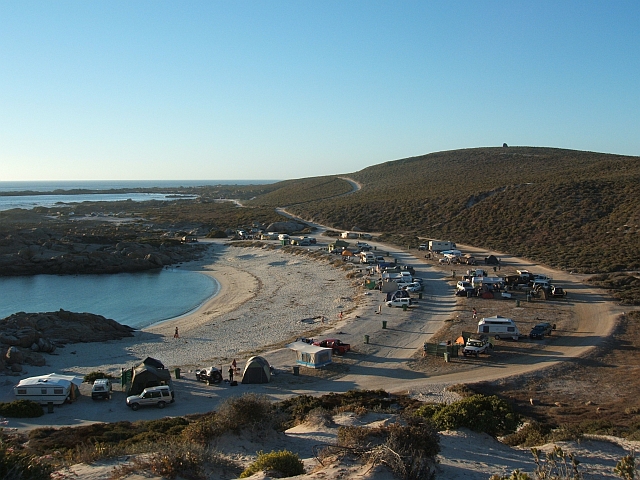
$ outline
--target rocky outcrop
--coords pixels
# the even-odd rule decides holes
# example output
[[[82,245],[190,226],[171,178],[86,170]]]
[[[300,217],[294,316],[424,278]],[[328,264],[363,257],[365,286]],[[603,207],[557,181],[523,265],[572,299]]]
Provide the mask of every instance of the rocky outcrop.
[[[0,276],[8,276],[46,274],[55,274],[114,273],[144,271],[199,258],[207,247],[203,245],[183,245],[176,241],[158,240],[151,243],[118,240],[117,236],[110,237],[107,233],[88,235],[61,235],[46,229],[38,228],[8,235],[0,239]]]
[[[0,370],[15,372],[21,372],[23,364],[38,366],[45,365],[45,358],[41,353],[53,353],[57,346],[70,343],[93,342],[101,342],[120,339],[133,336],[134,329],[102,316],[88,313],[77,313],[61,310],[57,312],[41,313],[30,313],[20,312],[0,320]]]
[[[287,221],[285,222],[275,222],[270,224],[267,228],[267,232],[273,232],[288,233],[288,234],[300,231],[304,229],[307,226],[293,221]]]

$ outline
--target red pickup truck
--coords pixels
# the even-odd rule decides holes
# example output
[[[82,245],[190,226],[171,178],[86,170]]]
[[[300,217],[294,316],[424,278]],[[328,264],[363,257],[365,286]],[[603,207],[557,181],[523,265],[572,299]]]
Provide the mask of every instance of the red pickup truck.
[[[313,343],[314,345],[326,348],[331,348],[334,354],[340,355],[344,355],[346,352],[350,351],[350,344],[343,343],[338,339],[323,339],[325,340],[318,341]]]

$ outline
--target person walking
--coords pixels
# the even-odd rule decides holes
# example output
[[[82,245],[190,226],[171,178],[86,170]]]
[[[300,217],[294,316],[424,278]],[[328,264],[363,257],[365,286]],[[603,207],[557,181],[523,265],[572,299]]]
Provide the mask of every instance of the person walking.
[[[475,307],[472,309],[473,315],[472,319],[473,317],[473,319],[477,319],[477,311]]]
[[[175,327],[174,339],[175,338],[179,338],[179,331],[178,327]]]
[[[228,372],[229,376],[229,383],[232,383],[233,381],[234,373],[234,369],[232,364],[229,368]]]
[[[234,358],[231,365],[232,365],[232,367],[234,371],[234,373],[237,373],[237,363],[235,358]]]
[[[340,311],[339,315],[339,319],[343,319],[343,311]]]

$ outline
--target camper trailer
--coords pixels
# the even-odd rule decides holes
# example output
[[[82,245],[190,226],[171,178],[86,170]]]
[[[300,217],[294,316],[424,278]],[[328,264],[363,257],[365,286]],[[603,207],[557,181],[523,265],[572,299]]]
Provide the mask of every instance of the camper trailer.
[[[514,340],[519,340],[520,333],[515,323],[512,319],[499,316],[494,316],[481,319],[478,324],[477,333],[485,334],[489,336],[494,336],[495,339],[506,338],[511,338]]]
[[[79,393],[78,386],[82,384],[83,378],[70,375],[58,375],[54,373],[47,375],[32,377],[21,380],[14,388],[14,393],[17,400],[30,400],[43,405],[51,404],[60,405],[66,402],[75,400]]]
[[[441,241],[431,240],[428,245],[430,251],[438,253],[447,250],[455,249],[456,245],[455,243],[448,241]]]

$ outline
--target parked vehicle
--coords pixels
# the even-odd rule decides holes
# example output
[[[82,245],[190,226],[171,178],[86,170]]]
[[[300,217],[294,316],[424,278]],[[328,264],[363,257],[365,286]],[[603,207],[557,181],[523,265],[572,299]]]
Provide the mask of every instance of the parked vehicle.
[[[494,336],[495,339],[506,338],[511,338],[514,340],[519,340],[520,333],[515,323],[512,319],[499,316],[494,316],[481,319],[478,324],[477,332]]]
[[[196,380],[205,382],[210,383],[219,383],[223,380],[222,374],[218,368],[212,366],[208,368],[196,369],[195,374]]]
[[[339,355],[343,355],[349,351],[350,351],[350,344],[343,343],[338,339],[325,339],[320,341],[314,342],[313,345],[319,346],[325,348],[331,348],[334,354]]]
[[[140,394],[127,397],[126,403],[133,411],[137,410],[142,406],[155,406],[161,409],[165,407],[167,403],[174,403],[174,396],[169,386],[158,386],[146,388]]]
[[[429,250],[437,253],[446,250],[456,249],[456,244],[452,242],[448,241],[429,241],[428,246]]]
[[[464,356],[470,355],[474,355],[477,357],[482,353],[487,353],[493,347],[487,336],[482,334],[468,338],[465,346],[462,351]]]
[[[405,287],[406,290],[412,293],[417,293],[422,291],[424,287],[423,287],[422,283],[418,282],[413,282],[411,283]]]
[[[467,292],[468,291],[472,291],[475,289],[474,288],[470,282],[466,281],[458,281],[456,287],[457,291]]]
[[[563,297],[567,295],[567,293],[563,288],[553,285],[551,285],[551,289],[550,294],[553,297]]]
[[[66,375],[61,375],[51,374],[26,378],[21,380],[14,388],[14,393],[17,400],[30,400],[38,403],[44,405],[51,403],[55,405],[59,405],[76,399],[79,393],[78,386],[82,384],[83,380],[81,377]]]
[[[102,399],[110,400],[112,389],[112,382],[108,379],[96,379],[93,384],[92,389],[91,396],[93,400]]]
[[[393,299],[386,302],[387,307],[404,307],[405,305],[408,307],[413,307],[417,305],[417,302],[410,298],[397,298],[397,297]]]
[[[529,335],[529,339],[542,339],[546,336],[551,335],[554,326],[547,322],[543,322],[538,324],[533,327]]]
[[[426,251],[429,250],[429,245],[427,244],[420,244],[418,248],[418,250],[422,251]]]

